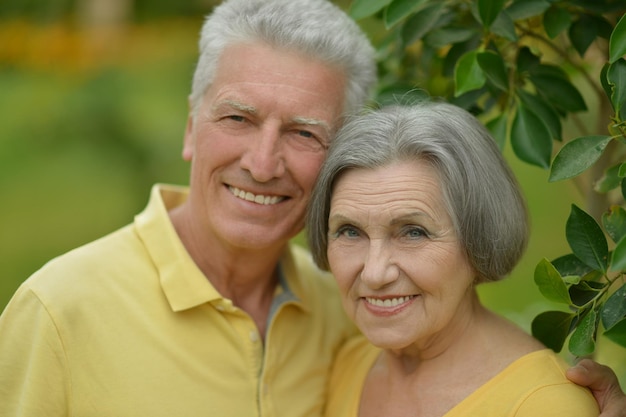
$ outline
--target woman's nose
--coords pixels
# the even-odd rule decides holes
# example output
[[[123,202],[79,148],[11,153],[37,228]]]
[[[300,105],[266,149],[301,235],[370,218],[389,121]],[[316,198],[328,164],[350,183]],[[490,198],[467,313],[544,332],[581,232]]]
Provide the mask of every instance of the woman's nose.
[[[370,242],[369,249],[365,257],[360,277],[362,282],[372,289],[380,289],[393,282],[399,277],[399,270],[397,266],[393,261],[392,255],[392,251],[388,244],[383,240],[374,240]]]

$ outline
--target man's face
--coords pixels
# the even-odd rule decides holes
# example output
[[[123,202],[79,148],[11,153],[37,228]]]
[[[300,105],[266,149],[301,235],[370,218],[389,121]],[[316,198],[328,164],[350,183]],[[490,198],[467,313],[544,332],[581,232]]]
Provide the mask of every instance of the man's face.
[[[342,72],[333,67],[300,55],[271,48],[261,44],[240,44],[230,46],[223,52],[212,84],[206,92],[202,103],[195,117],[190,117],[185,136],[184,158],[192,161],[190,203],[194,222],[202,231],[216,237],[227,246],[234,248],[257,249],[282,246],[302,229],[305,210],[328,144],[337,128],[344,103],[345,78]]]

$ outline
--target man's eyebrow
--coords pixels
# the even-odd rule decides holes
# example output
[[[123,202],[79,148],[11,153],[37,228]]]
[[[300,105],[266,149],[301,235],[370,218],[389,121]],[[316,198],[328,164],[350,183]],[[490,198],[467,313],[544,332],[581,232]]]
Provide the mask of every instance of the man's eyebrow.
[[[217,102],[213,107],[213,110],[218,110],[225,107],[229,107],[238,110],[251,114],[257,114],[257,109],[253,106],[246,104],[240,102],[235,100],[228,99]]]
[[[329,125],[324,121],[317,119],[310,118],[298,116],[297,116],[292,119],[293,123],[305,125],[318,126],[322,127],[325,131],[326,133],[330,135],[331,131],[332,131]]]
[[[228,99],[217,102],[213,107],[214,111],[224,108],[231,108],[251,114],[257,114],[258,112],[256,107],[231,99]],[[295,124],[315,126],[319,126],[329,135],[331,134],[332,130],[328,123],[322,120],[300,116],[295,116],[290,120]]]

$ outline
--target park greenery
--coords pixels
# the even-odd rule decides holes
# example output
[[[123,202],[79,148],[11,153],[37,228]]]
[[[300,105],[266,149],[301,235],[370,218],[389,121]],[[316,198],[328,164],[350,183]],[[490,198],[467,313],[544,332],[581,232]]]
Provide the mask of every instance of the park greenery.
[[[532,322],[532,333],[555,351],[560,351],[569,338],[568,350],[577,357],[593,354],[599,333],[626,348],[626,211],[623,206],[626,195],[626,46],[626,7],[623,1],[599,0],[476,0],[353,0],[349,13],[358,21],[366,20],[384,35],[376,38],[381,79],[377,97],[378,103],[420,100],[426,95],[436,95],[467,109],[484,121],[502,149],[509,143],[517,159],[549,171],[549,182],[572,180],[583,196],[584,208],[572,203],[569,217],[565,220],[565,238],[572,252],[550,260],[544,257],[536,266],[534,280],[542,294],[549,300],[567,308],[541,312]],[[563,121],[576,121],[577,113],[589,112],[588,101],[596,103],[597,125],[589,129],[582,122],[579,136],[571,138],[563,134]]]
[[[527,194],[532,223],[530,245],[520,264],[506,280],[477,287],[484,304],[530,331],[533,316],[536,335],[557,350],[571,339],[577,356],[596,348],[597,358],[617,371],[623,384],[626,380],[626,350],[601,334],[624,341],[624,286],[621,248],[624,213],[622,177],[624,101],[624,23],[617,24],[624,11],[624,0],[555,1],[401,0],[335,0],[366,30],[378,49],[380,81],[376,94],[377,102],[420,99],[428,95],[445,99],[472,111],[491,128]],[[147,202],[150,185],[156,182],[187,184],[189,167],[180,157],[191,75],[197,56],[197,36],[204,16],[218,0],[52,0],[0,3],[0,187],[3,191],[3,203],[0,207],[0,312],[20,283],[50,259],[129,223]],[[117,15],[118,21],[102,20],[102,14],[77,13],[79,4],[127,4],[127,15]],[[533,270],[539,285],[533,285]]]

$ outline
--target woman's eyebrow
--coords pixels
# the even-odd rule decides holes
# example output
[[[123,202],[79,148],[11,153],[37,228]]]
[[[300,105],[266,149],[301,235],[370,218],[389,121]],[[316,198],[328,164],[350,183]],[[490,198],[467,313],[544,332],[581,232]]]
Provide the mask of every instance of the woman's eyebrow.
[[[392,225],[398,224],[402,224],[408,222],[421,219],[434,220],[429,214],[423,211],[415,211],[408,213],[404,214],[398,217],[393,218],[391,222]]]

